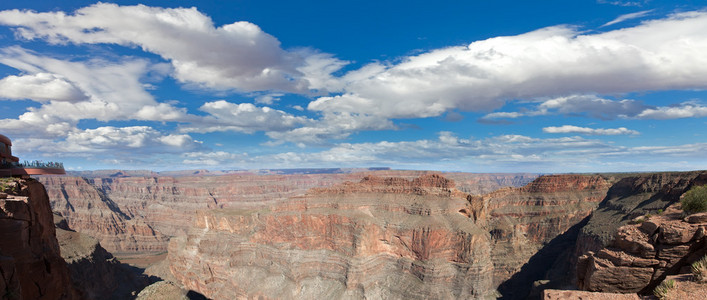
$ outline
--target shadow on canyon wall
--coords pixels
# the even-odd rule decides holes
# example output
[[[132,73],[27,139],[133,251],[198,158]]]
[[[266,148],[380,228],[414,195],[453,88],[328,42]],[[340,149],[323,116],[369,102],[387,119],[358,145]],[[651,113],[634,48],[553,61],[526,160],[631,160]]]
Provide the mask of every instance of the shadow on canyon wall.
[[[574,267],[572,262],[572,256],[577,238],[582,228],[588,223],[590,216],[586,216],[583,220],[569,228],[566,232],[554,238],[529,259],[529,260],[521,269],[509,279],[499,285],[498,290],[502,296],[498,299],[510,300],[517,299],[540,299],[542,290],[549,288],[554,288],[567,287],[574,284]]]

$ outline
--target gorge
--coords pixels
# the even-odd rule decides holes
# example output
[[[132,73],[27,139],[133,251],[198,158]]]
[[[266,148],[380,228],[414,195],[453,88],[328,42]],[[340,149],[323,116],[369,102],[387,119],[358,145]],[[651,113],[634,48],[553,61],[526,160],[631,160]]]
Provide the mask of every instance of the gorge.
[[[87,248],[103,247],[118,256],[166,254],[166,259],[147,269],[141,280],[133,275],[131,288],[111,285],[110,281],[128,273],[116,266],[110,267],[112,276],[101,281],[110,291],[93,289],[92,295],[117,295],[132,290],[134,295],[146,285],[162,278],[173,288],[189,290],[213,299],[259,298],[392,298],[483,299],[500,297],[504,299],[540,298],[544,290],[597,286],[586,282],[599,267],[586,268],[615,249],[617,232],[638,216],[674,208],[681,195],[692,186],[707,184],[707,172],[624,174],[562,174],[558,175],[445,173],[422,171],[374,170],[348,173],[275,175],[237,174],[206,176],[131,175],[126,173],[80,177],[41,177],[54,211],[63,216],[66,227],[96,238]],[[690,244],[669,258],[684,265],[706,249],[703,237],[694,234],[706,225],[696,224],[687,240]],[[650,268],[647,282],[637,283],[638,288],[613,292],[648,292],[653,285],[680,268],[668,265],[659,272]],[[111,254],[91,254],[91,262],[111,261]],[[67,235],[59,229],[60,245]],[[621,277],[621,268],[608,271]],[[85,297],[88,287],[77,285]],[[605,288],[589,288],[594,291],[609,291]]]

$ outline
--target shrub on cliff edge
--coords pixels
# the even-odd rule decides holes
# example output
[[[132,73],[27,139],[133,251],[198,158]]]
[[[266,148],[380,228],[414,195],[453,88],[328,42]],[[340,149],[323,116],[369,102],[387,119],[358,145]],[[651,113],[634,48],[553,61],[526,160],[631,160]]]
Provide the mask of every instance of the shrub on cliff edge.
[[[707,256],[704,256],[699,260],[695,262],[691,265],[691,268],[695,281],[702,282],[706,282],[707,280]]]
[[[707,185],[703,186],[694,187],[684,194],[682,201],[681,199],[682,208],[685,212],[690,213],[694,213],[703,212],[707,211]]]
[[[657,298],[662,300],[667,298],[668,294],[676,287],[675,282],[674,280],[665,280],[659,285],[655,288],[653,292],[654,294]]]

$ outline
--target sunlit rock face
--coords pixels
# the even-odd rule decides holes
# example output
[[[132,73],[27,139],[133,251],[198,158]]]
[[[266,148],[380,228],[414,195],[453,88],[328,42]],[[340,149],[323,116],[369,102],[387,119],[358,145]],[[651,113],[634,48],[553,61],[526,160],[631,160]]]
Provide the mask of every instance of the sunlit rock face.
[[[47,194],[42,184],[32,179],[18,179],[8,183],[3,181],[2,199],[0,199],[0,271],[0,292],[6,299],[81,299],[80,293],[72,287],[67,266],[65,262],[60,255],[59,245],[57,241],[52,214]]]
[[[493,265],[490,256],[491,244],[488,233],[459,211],[469,205],[464,193],[457,192],[452,181],[437,175],[428,175],[411,180],[399,178],[366,177],[357,183],[346,183],[329,188],[315,189],[303,196],[295,197],[272,206],[253,210],[237,209],[210,210],[199,213],[187,237],[173,239],[170,245],[169,259],[173,274],[187,287],[213,298],[224,299],[244,297],[289,298],[481,298],[492,294]]]
[[[577,250],[579,257],[577,264],[577,279],[579,288],[591,291],[628,292],[648,293],[667,276],[680,273],[682,269],[707,254],[707,214],[696,214],[686,218],[679,205],[680,196],[692,187],[707,184],[707,172],[680,172],[647,174],[625,178],[611,188],[602,204],[593,214],[577,241]]]
[[[384,170],[351,173],[329,174],[262,175],[248,173],[213,176],[200,174],[212,174],[208,172],[192,172],[187,176],[164,176],[151,172],[123,171],[85,172],[87,177],[39,177],[47,188],[53,209],[64,217],[71,228],[94,237],[110,252],[157,252],[166,250],[168,237],[184,235],[191,226],[197,211],[202,210],[226,208],[249,209],[273,205],[291,197],[304,194],[309,188],[327,187],[347,181],[357,182],[367,175],[386,177],[392,176],[410,179],[427,174],[436,174],[440,172],[420,171],[402,171]],[[477,193],[511,185],[520,186],[535,178],[534,174],[489,174],[449,173],[450,178],[459,179],[461,190]]]

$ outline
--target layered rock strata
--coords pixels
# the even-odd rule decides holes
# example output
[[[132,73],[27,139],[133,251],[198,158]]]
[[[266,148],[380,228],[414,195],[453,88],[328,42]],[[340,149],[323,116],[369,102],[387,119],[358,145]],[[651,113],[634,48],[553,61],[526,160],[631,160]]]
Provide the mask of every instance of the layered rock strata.
[[[491,250],[488,233],[476,225],[460,212],[468,203],[465,197],[453,188],[452,182],[438,175],[428,175],[412,180],[397,178],[366,177],[358,183],[348,183],[325,189],[315,189],[307,194],[258,209],[225,209],[200,212],[187,236],[173,239],[170,244],[168,257],[172,273],[187,288],[216,299],[257,298],[434,298],[442,299],[482,298],[493,294]]]
[[[198,210],[226,208],[251,209],[273,205],[290,197],[304,194],[309,188],[326,187],[346,181],[357,181],[369,174],[384,177],[397,177],[412,179],[423,175],[440,173],[428,171],[399,171],[385,170],[363,173],[329,174],[259,175],[245,173],[217,176],[162,176],[154,172],[113,170],[89,173],[90,178],[74,177],[39,177],[47,188],[54,210],[65,217],[71,228],[97,238],[106,249],[113,253],[132,252],[160,252],[166,249],[168,236],[184,235],[189,228]],[[453,173],[449,175],[462,181],[461,187],[467,191],[483,191],[509,185],[521,185],[533,178],[533,174],[484,174]]]
[[[494,264],[494,284],[499,285],[499,291],[508,299],[525,299],[530,291],[533,281],[543,279],[554,264],[563,265],[571,253],[565,250],[572,248],[581,222],[590,215],[602,200],[614,180],[611,176],[595,175],[544,175],[525,186],[518,188],[505,188],[480,197],[470,196],[469,208],[477,222],[487,222],[485,226],[491,234],[492,245],[491,258]],[[567,277],[569,270],[557,270],[556,277]]]
[[[47,195],[42,184],[32,179],[9,179],[3,178],[0,187],[1,191],[4,195],[0,200],[0,291],[5,299],[81,299],[81,294],[72,287],[67,266],[60,254],[59,246],[56,237],[52,213]]]
[[[576,252],[574,256],[578,257],[590,251],[596,252],[605,247],[612,241],[618,228],[629,223],[634,218],[648,214],[656,214],[658,210],[666,208],[670,205],[678,202],[681,195],[692,187],[707,184],[707,172],[703,171],[677,172],[634,174],[618,174],[623,177],[611,187],[597,209],[592,214],[587,224],[582,229],[576,243]]]
[[[636,219],[638,224],[629,224],[619,228],[609,246],[600,250],[595,253],[591,251],[580,257],[577,267],[578,284],[581,289],[592,291],[617,292],[627,293],[632,292],[648,293],[668,275],[677,274],[683,268],[707,254],[707,213],[683,218],[683,212],[672,205],[663,214]]]
[[[57,227],[56,232],[62,256],[67,263],[72,283],[75,288],[81,291],[87,299],[131,299],[139,290],[158,279],[142,274],[141,270],[121,263],[110,253],[105,250],[95,238],[72,230],[68,227],[64,219],[55,215],[54,220]]]
[[[128,215],[100,189],[95,188],[87,179],[75,177],[41,177],[40,179],[46,186],[54,211],[62,215],[69,227],[94,237],[111,252],[152,252],[165,251],[168,237],[156,231],[143,220],[132,218]]]

